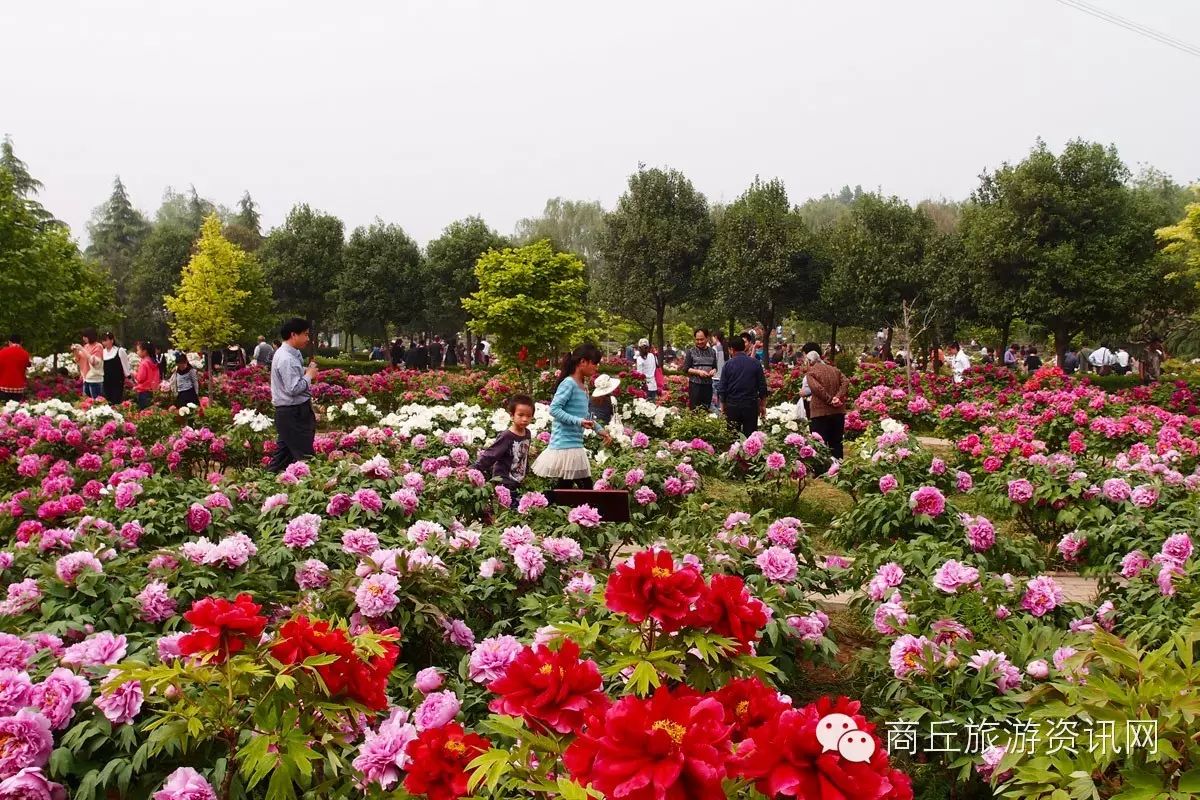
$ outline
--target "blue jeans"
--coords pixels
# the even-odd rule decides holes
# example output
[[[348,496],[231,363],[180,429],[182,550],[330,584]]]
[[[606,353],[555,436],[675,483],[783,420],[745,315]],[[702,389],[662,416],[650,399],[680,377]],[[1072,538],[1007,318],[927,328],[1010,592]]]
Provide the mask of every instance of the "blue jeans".
[[[711,405],[711,409],[714,411],[719,411],[721,406],[720,399],[721,383],[721,379],[713,379],[713,397]]]
[[[83,393],[86,398],[96,399],[101,397],[103,394],[103,382],[87,382],[86,380],[83,384]]]

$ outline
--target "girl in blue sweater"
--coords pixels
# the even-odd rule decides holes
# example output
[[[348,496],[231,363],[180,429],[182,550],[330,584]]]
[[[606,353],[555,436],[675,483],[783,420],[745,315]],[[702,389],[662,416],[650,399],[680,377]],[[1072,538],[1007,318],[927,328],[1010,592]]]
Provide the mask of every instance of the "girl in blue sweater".
[[[552,421],[550,443],[533,464],[533,472],[542,477],[558,479],[557,488],[576,488],[591,489],[593,485],[587,451],[583,445],[584,429],[603,429],[603,425],[589,418],[589,394],[586,383],[595,373],[603,355],[595,344],[582,344],[564,359],[558,378],[559,382],[550,406]]]

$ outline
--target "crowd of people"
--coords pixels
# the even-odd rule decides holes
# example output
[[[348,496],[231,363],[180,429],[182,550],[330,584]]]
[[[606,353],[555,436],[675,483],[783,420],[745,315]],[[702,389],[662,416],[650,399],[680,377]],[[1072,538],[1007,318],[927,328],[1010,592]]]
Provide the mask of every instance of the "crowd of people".
[[[368,358],[373,361],[390,361],[392,367],[423,371],[436,370],[459,366],[487,367],[491,362],[491,346],[484,338],[478,339],[469,355],[467,345],[454,336],[448,341],[439,335],[431,337],[410,337],[406,342],[402,337],[393,340],[387,351],[377,342],[371,346]]]

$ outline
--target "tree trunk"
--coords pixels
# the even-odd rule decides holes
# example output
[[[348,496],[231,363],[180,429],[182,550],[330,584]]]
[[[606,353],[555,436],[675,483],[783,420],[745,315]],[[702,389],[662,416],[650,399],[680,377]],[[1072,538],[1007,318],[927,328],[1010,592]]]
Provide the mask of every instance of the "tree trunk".
[[[1065,354],[1069,345],[1070,338],[1070,334],[1065,324],[1060,324],[1055,326],[1054,335],[1054,342],[1057,359],[1057,364],[1061,366],[1065,360]]]
[[[834,322],[831,323],[830,344],[830,349],[832,352],[836,352],[837,342],[838,324]]]
[[[1006,316],[1000,330],[1001,341],[994,354],[997,366],[1004,366],[1003,356],[1009,345],[1009,339],[1011,334],[1012,316]]]
[[[763,343],[765,364],[769,366],[771,362],[771,349],[772,339],[775,333],[774,324],[774,310],[769,308],[765,313],[763,322],[764,332],[764,339]]]
[[[729,331],[728,335],[730,339],[731,339],[737,335],[736,329],[735,327],[736,323],[736,319],[733,317],[729,317]]]
[[[664,349],[665,332],[664,334],[665,301],[656,301],[656,311],[655,336],[660,357]]]
[[[883,354],[884,360],[892,360],[892,353],[893,327],[889,325],[886,329],[885,339],[883,345]],[[912,355],[911,352],[907,353],[907,358],[911,359]]]

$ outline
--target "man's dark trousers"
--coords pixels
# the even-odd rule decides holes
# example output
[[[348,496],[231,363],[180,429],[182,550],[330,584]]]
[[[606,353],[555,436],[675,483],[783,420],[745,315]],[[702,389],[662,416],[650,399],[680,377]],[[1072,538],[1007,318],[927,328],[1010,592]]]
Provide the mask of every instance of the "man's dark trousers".
[[[301,404],[289,406],[276,406],[275,411],[275,422],[278,435],[276,443],[277,448],[269,467],[272,472],[280,472],[293,462],[309,459],[313,454],[316,425],[316,419],[310,401]]]
[[[734,429],[741,432],[743,436],[748,436],[757,431],[758,427],[759,410],[757,405],[731,406],[727,402],[723,407],[729,424]]]

